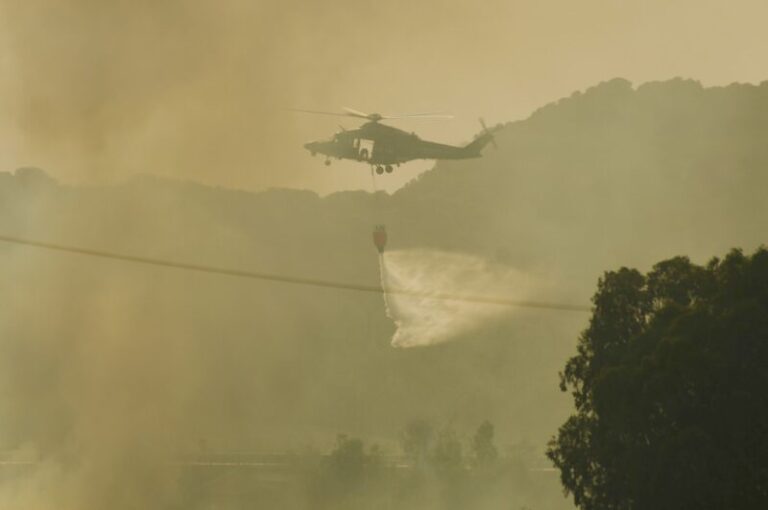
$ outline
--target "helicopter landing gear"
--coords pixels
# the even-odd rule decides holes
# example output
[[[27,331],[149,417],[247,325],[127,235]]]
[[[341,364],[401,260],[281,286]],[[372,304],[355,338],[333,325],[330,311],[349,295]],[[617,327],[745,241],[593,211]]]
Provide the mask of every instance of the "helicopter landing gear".
[[[386,165],[385,169],[387,173],[392,173],[393,169],[392,165]]]
[[[326,159],[324,162],[325,165],[328,166],[331,164],[331,160],[330,159]]]
[[[380,175],[384,173],[384,167],[380,166],[382,165],[377,165],[376,168],[376,172],[379,176]]]

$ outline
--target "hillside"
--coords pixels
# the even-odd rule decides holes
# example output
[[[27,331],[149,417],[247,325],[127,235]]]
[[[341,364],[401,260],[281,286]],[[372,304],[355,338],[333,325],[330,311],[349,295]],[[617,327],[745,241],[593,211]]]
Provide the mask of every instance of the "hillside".
[[[528,119],[504,125],[497,135],[498,150],[487,148],[484,159],[441,163],[393,195],[346,191],[322,198],[309,191],[271,190],[254,194],[144,176],[112,187],[71,187],[30,169],[0,175],[0,233],[144,256],[373,285],[379,280],[378,260],[369,238],[373,224],[386,223],[392,250],[428,249],[476,255],[548,279],[547,296],[552,301],[587,303],[601,272],[624,264],[644,268],[662,258],[685,253],[700,262],[734,247],[753,248],[766,242],[768,229],[768,84],[705,88],[693,81],[676,80],[633,86],[624,80],[612,80],[539,109]],[[516,309],[455,341],[429,348],[400,350],[388,346],[394,327],[386,315],[381,296],[243,280],[64,255],[0,243],[2,298],[0,333],[6,340],[0,367],[7,399],[0,404],[9,424],[3,431],[6,448],[32,441],[44,452],[75,444],[107,424],[178,450],[192,449],[203,438],[215,449],[278,450],[311,446],[324,448],[339,431],[375,440],[396,452],[398,433],[410,419],[424,418],[455,427],[466,438],[484,418],[496,424],[501,447],[527,442],[540,450],[564,417],[570,402],[557,388],[557,375],[588,318],[586,314]],[[41,321],[37,310],[57,310]],[[97,388],[111,388],[108,398]]]

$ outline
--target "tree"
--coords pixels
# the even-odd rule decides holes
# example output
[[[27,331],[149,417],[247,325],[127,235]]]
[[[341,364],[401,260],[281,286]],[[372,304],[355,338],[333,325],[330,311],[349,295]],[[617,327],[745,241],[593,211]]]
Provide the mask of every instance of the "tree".
[[[433,438],[433,429],[430,423],[424,420],[415,420],[408,423],[401,435],[401,445],[405,454],[412,459],[414,465],[421,466],[424,462],[428,454]]]
[[[479,427],[474,436],[472,446],[478,466],[487,466],[492,464],[498,459],[498,452],[496,447],[493,442],[494,436],[494,426],[488,421],[484,421]]]
[[[748,509],[768,507],[768,287],[768,250],[759,248],[750,258],[734,250],[722,261],[715,259],[703,268],[682,257],[660,262],[646,275],[626,268],[606,273],[599,283],[590,324],[580,337],[576,355],[568,361],[561,376],[561,389],[572,393],[576,412],[560,428],[546,453],[560,470],[562,483],[581,509]]]
[[[463,470],[463,461],[462,446],[454,431],[451,427],[445,426],[438,434],[431,456],[430,461],[433,467],[438,473],[449,477]]]
[[[310,496],[314,507],[322,508],[326,507],[339,508],[347,506],[355,507],[359,506],[359,500],[369,496],[366,491],[371,483],[375,483],[380,474],[379,469],[381,464],[379,447],[375,445],[366,453],[363,441],[342,434],[337,436],[336,447],[318,467],[310,484]]]
[[[336,449],[332,451],[328,458],[330,471],[339,482],[346,486],[353,486],[359,483],[363,478],[365,474],[365,470],[369,462],[368,456],[365,454],[363,442],[359,439],[349,438],[345,435],[338,435]]]

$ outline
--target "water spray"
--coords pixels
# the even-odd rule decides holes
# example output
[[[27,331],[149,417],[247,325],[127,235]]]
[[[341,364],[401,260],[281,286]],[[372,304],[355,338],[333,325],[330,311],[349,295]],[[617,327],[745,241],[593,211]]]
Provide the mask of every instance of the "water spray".
[[[381,285],[386,314],[395,324],[396,329],[391,344],[396,347],[409,347],[433,345],[460,337],[509,312],[503,308],[490,306],[486,303],[440,299],[445,296],[458,295],[467,291],[480,293],[489,291],[527,297],[535,287],[540,286],[531,277],[512,268],[492,263],[478,256],[427,250],[397,250],[384,255],[388,238],[384,225],[376,225],[373,231],[373,243],[379,255]]]

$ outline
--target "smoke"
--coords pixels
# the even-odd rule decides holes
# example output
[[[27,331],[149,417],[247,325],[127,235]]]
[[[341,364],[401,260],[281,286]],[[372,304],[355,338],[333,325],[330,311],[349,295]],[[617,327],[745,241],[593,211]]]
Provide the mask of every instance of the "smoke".
[[[282,394],[267,364],[284,354],[280,346],[254,340],[282,330],[263,321],[266,314],[284,326],[288,321],[275,306],[260,316],[262,290],[232,292],[239,282],[83,259],[77,256],[60,256],[3,244],[0,249],[0,395],[0,452],[23,465],[18,468],[3,466],[0,500],[1,509],[36,510],[77,510],[155,508],[178,508],[183,495],[183,467],[176,462],[180,455],[196,451],[204,438],[216,449],[267,448],[258,443],[260,433],[271,440],[272,422],[255,419],[256,409],[268,408],[284,419]],[[113,194],[103,188],[93,193],[103,213],[78,218],[77,204],[91,201],[63,198],[64,190],[29,168],[1,181],[0,200],[2,230],[43,238],[77,239],[106,246],[130,246],[145,252],[159,250],[152,217],[171,218],[180,201],[163,191],[140,190],[141,204],[133,208],[130,188]],[[173,241],[165,253],[176,260],[189,257],[186,250]],[[222,304],[238,294],[244,302]],[[204,221],[195,221],[199,230],[208,228]],[[111,195],[102,201],[95,195]]]
[[[385,293],[384,297],[388,316],[395,322],[396,329],[391,342],[393,346],[403,348],[433,345],[461,337],[484,324],[514,312],[509,307],[452,299],[435,299],[435,295],[503,297],[516,300],[526,300],[540,284],[534,277],[507,266],[493,263],[473,255],[424,250],[404,250],[388,252],[380,257],[382,288],[406,291]]]
[[[207,424],[195,418],[215,413],[203,388],[212,387],[222,395],[227,394],[226,382],[210,373],[219,371],[214,356],[202,353],[199,341],[178,319],[179,296],[162,283],[168,281],[162,272],[150,272],[148,280],[143,273],[115,265],[95,264],[77,257],[61,257],[2,246],[3,273],[0,283],[5,291],[0,319],[0,386],[3,396],[0,406],[0,450],[18,450],[14,459],[30,463],[20,477],[0,483],[0,508],[27,510],[74,510],[146,508],[166,508],[177,503],[179,468],[171,462],[182,452],[191,450]],[[12,207],[31,221],[37,216],[51,218],[50,198],[30,208]],[[122,235],[131,240],[135,239],[126,228]]]
[[[266,187],[278,184],[300,185],[307,176],[295,171],[288,180],[279,177],[287,169],[311,163],[301,145],[306,137],[295,130],[295,117],[284,108],[310,102],[295,90],[316,70],[310,68],[312,53],[306,50],[319,38],[319,29],[307,30],[308,18],[295,16],[297,6],[291,2],[230,0],[214,3],[197,0],[146,2],[76,0],[71,2],[0,0],[0,93],[6,119],[0,122],[0,133],[13,136],[16,164],[32,163],[53,169],[69,181],[108,183],[136,173],[171,175],[235,187]],[[331,72],[333,65],[323,61],[324,70]],[[318,83],[314,90],[322,92],[326,85]]]

